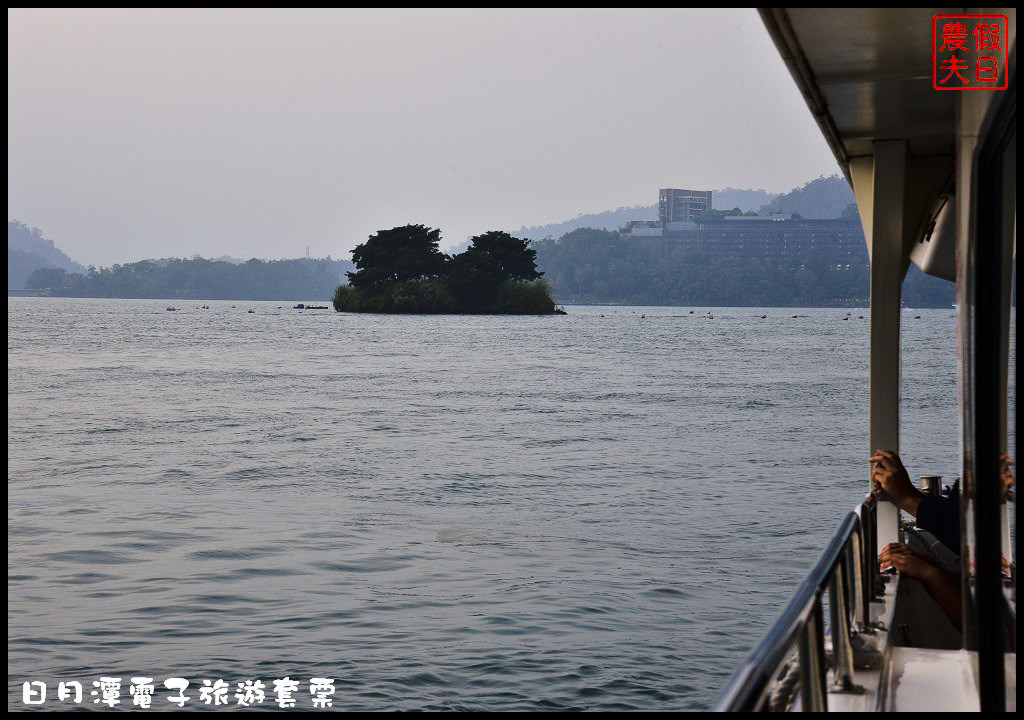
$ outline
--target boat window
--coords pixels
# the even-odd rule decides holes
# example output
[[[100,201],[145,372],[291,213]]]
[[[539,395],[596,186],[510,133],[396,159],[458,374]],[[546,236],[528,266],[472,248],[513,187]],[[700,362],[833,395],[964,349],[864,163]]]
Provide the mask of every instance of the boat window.
[[[961,259],[960,296],[962,317],[960,326],[963,405],[963,497],[964,637],[967,648],[978,652],[977,675],[981,710],[1003,711],[1006,706],[1005,652],[1015,650],[1015,590],[1004,576],[1004,568],[1014,561],[1008,540],[1011,532],[1009,516],[1016,516],[1015,504],[1010,504],[1005,486],[1003,454],[1015,451],[1015,414],[1009,415],[1011,314],[1015,225],[1015,171],[1016,149],[1015,87],[993,101],[979,135],[972,191],[973,208],[966,251]]]

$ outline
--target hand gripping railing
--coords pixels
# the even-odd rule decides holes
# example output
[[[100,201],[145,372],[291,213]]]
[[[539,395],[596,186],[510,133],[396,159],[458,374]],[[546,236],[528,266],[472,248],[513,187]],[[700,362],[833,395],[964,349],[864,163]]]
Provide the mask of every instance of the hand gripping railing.
[[[802,711],[826,711],[828,692],[857,692],[854,680],[853,636],[873,631],[870,620],[870,602],[875,597],[877,572],[876,521],[876,504],[870,494],[864,502],[846,516],[819,559],[797,590],[781,615],[736,673],[713,707],[717,711],[752,711],[780,709],[770,696],[779,670],[798,646],[797,678]],[[833,681],[831,689],[826,687],[826,657],[824,645],[823,596],[827,589],[829,596],[830,633],[832,642]]]

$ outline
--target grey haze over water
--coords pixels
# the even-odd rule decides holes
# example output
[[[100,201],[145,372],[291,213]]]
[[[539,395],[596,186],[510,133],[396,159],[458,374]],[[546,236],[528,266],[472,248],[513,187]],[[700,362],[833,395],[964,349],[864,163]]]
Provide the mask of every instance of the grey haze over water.
[[[194,708],[202,679],[244,679],[335,677],[335,707],[347,709],[704,709],[780,610],[845,513],[867,490],[867,375],[867,311],[746,308],[708,309],[572,307],[566,317],[385,316],[300,312],[276,303],[188,303],[172,314],[161,301],[8,298],[9,706],[19,708],[23,680],[78,680],[88,687],[102,675],[190,678]],[[953,311],[924,310],[905,313],[903,453],[912,474],[955,475],[958,454]],[[153,705],[168,707],[160,685]]]
[[[8,10],[8,217],[39,227],[77,262],[102,266],[168,256],[299,257],[308,244],[314,257],[342,257],[377,230],[416,222],[440,229],[447,248],[485,231],[557,222],[588,212],[655,202],[659,188],[751,187],[780,193],[839,168],[755,10],[748,8],[326,8],[14,8]]]

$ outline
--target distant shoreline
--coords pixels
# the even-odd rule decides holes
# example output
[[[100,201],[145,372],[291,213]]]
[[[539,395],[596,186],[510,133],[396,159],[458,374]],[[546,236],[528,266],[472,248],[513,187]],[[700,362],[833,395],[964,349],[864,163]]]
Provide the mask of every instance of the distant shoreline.
[[[304,298],[300,300],[276,298],[220,298],[186,297],[146,297],[56,296],[44,294],[29,290],[8,290],[8,298],[41,298],[65,300],[139,300],[166,303],[199,302],[236,303],[250,302],[295,304],[315,302],[330,305],[330,300]],[[783,309],[839,309],[870,311],[869,306],[852,304],[846,305],[753,305],[639,304],[635,305],[614,303],[586,302],[563,302],[558,305],[567,308],[579,307],[616,308],[672,308],[709,309],[732,308]],[[384,315],[409,314],[497,315],[523,314],[528,315],[548,315],[557,313],[498,313],[478,312],[424,313],[381,313],[353,312],[350,314],[380,314]],[[903,310],[953,310],[954,308],[941,305],[908,305]],[[295,309],[289,305],[288,309]]]

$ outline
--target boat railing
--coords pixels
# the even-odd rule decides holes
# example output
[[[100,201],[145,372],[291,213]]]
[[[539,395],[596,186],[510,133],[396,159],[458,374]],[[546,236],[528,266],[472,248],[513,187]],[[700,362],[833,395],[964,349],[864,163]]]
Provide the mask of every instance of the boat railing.
[[[854,646],[857,635],[874,632],[870,616],[871,602],[876,596],[877,561],[876,532],[876,503],[870,494],[858,507],[848,513],[827,546],[778,619],[740,667],[713,707],[717,711],[762,711],[787,709],[798,692],[803,711],[827,711],[829,692],[854,692]],[[824,597],[828,592],[829,632],[831,639],[831,659],[825,650]],[[832,687],[827,687],[827,668],[830,664],[833,670]]]

